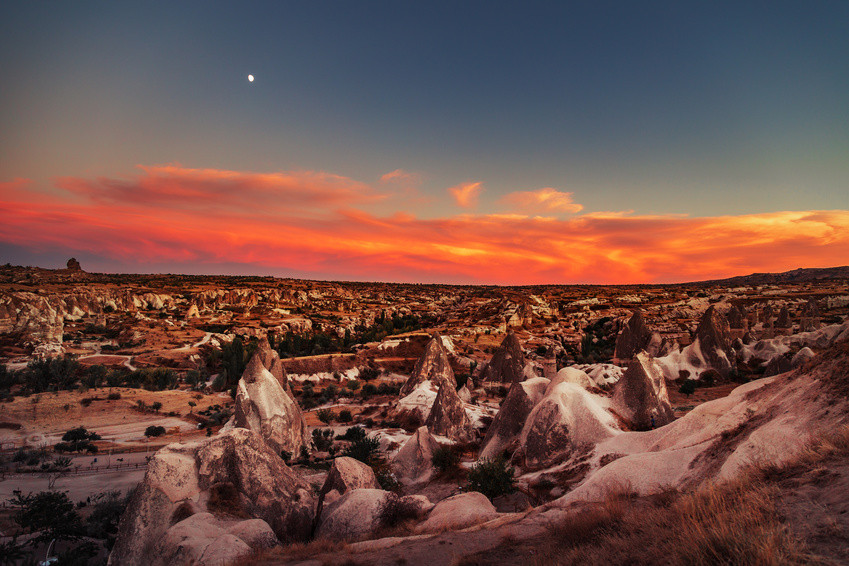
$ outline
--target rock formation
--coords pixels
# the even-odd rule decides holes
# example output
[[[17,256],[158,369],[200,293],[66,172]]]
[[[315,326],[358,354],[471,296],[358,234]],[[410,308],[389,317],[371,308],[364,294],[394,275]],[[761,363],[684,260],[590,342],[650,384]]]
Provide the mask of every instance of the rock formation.
[[[408,485],[424,483],[430,480],[434,473],[434,469],[432,461],[434,452],[438,449],[439,445],[429,432],[426,426],[422,426],[404,443],[393,459],[391,467],[401,483]]]
[[[495,508],[485,495],[478,492],[469,492],[452,496],[437,503],[430,512],[426,520],[415,529],[418,533],[441,532],[447,530],[458,530],[497,518],[498,514]]]
[[[744,316],[740,309],[736,306],[732,306],[729,310],[726,316],[731,329],[744,329]]]
[[[784,305],[779,312],[779,314],[775,324],[775,328],[787,329],[792,327],[789,311],[786,305]]]
[[[619,430],[616,420],[607,410],[607,399],[592,394],[579,385],[568,382],[562,376],[558,376],[548,384],[544,396],[531,411],[519,436],[519,447],[514,454],[513,460],[520,463],[526,470],[538,469],[566,459],[572,454],[590,449],[592,445],[616,434]]]
[[[330,504],[319,519],[319,523],[316,532],[316,537],[337,541],[358,541],[368,538],[383,525],[382,518],[382,513],[385,507],[395,495],[389,492],[379,489],[363,489],[347,491],[342,497]]]
[[[668,396],[663,371],[652,357],[644,353],[639,353],[621,379],[617,382],[613,399],[613,408],[619,416],[636,429],[647,429],[662,426],[672,421],[674,417]]]
[[[525,363],[524,355],[517,336],[511,329],[495,351],[490,361],[481,372],[481,379],[485,382],[513,383],[524,379],[523,370]]]
[[[731,338],[729,324],[726,318],[712,305],[705,312],[700,320],[696,333],[696,338],[703,357],[709,367],[718,371],[723,377],[727,377],[733,368],[732,360],[735,360],[731,346]]]
[[[78,271],[76,272],[82,271],[80,263],[74,258],[72,256],[67,262],[66,267],[67,265],[67,270],[72,271]]]
[[[443,383],[440,387],[425,425],[432,434],[444,436],[457,441],[469,440],[471,436],[471,425],[462,401],[456,391],[455,387],[449,383]]]
[[[237,385],[234,416],[234,426],[246,428],[259,432],[272,449],[279,454],[283,451],[295,456],[299,454],[301,448],[309,445],[309,439],[307,427],[299,407],[284,389],[280,383],[262,363],[263,352],[259,349],[251,359]]]
[[[515,449],[515,444],[533,407],[541,400],[549,383],[547,379],[538,377],[521,382],[514,383],[511,387],[499,410],[488,429],[479,453],[480,458],[493,459],[505,450]]]
[[[614,354],[614,358],[621,360],[628,360],[632,358],[639,352],[647,348],[652,339],[652,334],[646,325],[644,317],[641,311],[636,310],[618,335],[616,339]]]
[[[121,519],[117,539],[109,559],[109,565],[138,564],[163,565],[172,563],[176,555],[181,563],[209,551],[199,547],[209,544],[206,535],[194,537],[197,541],[193,550],[182,534],[170,530],[194,530],[192,522],[177,529],[189,516],[201,513],[211,513],[215,518],[223,521],[233,517],[260,519],[269,525],[274,534],[281,542],[304,541],[309,537],[314,513],[314,499],[310,485],[294,474],[268,445],[259,434],[250,430],[237,428],[212,438],[189,444],[172,444],[158,451],[151,459],[144,478],[134,493]],[[227,538],[216,537],[214,541],[238,545],[230,536],[241,539],[248,547],[252,545],[229,526]],[[210,523],[210,517],[201,517],[194,522]],[[173,541],[178,541],[182,549],[172,547]]]
[[[412,373],[399,392],[402,397],[409,395],[412,391],[426,381],[430,382],[433,387],[438,389],[443,383],[450,383],[456,390],[456,380],[441,338],[436,332],[428,343],[424,353],[416,363]]]
[[[325,481],[319,493],[319,498],[316,513],[317,520],[321,520],[322,510],[325,503],[331,503],[347,492],[356,489],[379,489],[380,486],[371,467],[353,458],[342,456],[334,459]]]

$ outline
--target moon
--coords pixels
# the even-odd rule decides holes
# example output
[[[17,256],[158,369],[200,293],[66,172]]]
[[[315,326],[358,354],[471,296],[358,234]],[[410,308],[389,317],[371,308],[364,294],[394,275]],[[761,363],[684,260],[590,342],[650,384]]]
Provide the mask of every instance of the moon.
[[[248,77],[248,81],[250,82],[254,82],[254,76],[251,74],[249,74]]]

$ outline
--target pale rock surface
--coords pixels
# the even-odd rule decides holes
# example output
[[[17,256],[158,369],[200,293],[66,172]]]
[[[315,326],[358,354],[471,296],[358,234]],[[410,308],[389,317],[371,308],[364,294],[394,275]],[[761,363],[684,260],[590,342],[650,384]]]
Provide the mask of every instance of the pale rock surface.
[[[435,472],[432,462],[433,454],[440,446],[429,432],[426,426],[422,426],[404,443],[392,461],[392,468],[402,484],[409,485],[425,483],[431,479]]]
[[[307,426],[297,403],[288,395],[279,381],[263,365],[260,350],[251,359],[237,385],[237,390],[234,415],[234,426],[247,428],[260,433],[273,450],[279,454],[284,450],[291,455],[299,454],[301,447],[309,445]]]
[[[382,526],[381,521],[381,512],[386,504],[393,494],[379,489],[362,489],[350,490],[330,505],[321,515],[315,537],[339,541],[358,541],[369,537]]]
[[[584,371],[571,367],[567,367],[559,370],[553,380],[551,384],[563,382],[576,384],[586,389],[595,388],[597,383]]]
[[[548,384],[544,396],[532,409],[523,427],[518,440],[519,447],[514,456],[514,460],[520,463],[525,470],[538,469],[566,459],[573,454],[589,451],[595,444],[620,432],[616,420],[607,410],[608,399],[593,394],[577,384],[555,379]]]
[[[416,533],[424,533],[439,532],[445,530],[458,530],[489,521],[498,517],[498,513],[493,505],[486,496],[478,492],[469,492],[452,496],[437,503],[430,512],[427,519],[416,527]]]
[[[791,360],[791,364],[792,368],[797,368],[803,365],[815,357],[816,354],[808,347],[804,347],[795,354]]]
[[[218,436],[187,444],[172,444],[158,451],[151,459],[144,478],[134,493],[121,519],[117,540],[109,558],[109,564],[146,564],[155,565],[172,563],[157,548],[182,508],[187,506],[197,514],[207,511],[215,513],[217,508],[207,508],[211,492],[233,494],[227,505],[249,517],[266,521],[278,539],[284,542],[303,541],[309,537],[314,514],[314,500],[310,486],[291,471],[271,449],[258,433],[242,428],[237,428]],[[194,522],[203,522],[205,517],[200,517]]]

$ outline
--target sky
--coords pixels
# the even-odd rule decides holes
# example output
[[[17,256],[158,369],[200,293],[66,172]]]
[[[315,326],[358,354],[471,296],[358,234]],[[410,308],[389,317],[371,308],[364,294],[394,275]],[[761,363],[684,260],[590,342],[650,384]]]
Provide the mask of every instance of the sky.
[[[849,3],[843,1],[797,2],[419,2],[49,2],[12,0],[0,3],[0,262],[56,268],[74,255],[86,270],[104,272],[269,275],[315,279],[481,284],[665,283],[847,264],[849,244]]]

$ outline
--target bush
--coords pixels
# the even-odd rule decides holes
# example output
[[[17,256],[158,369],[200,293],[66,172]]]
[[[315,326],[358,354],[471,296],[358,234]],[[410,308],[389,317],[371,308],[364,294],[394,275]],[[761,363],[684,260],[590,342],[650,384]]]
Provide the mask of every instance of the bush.
[[[147,427],[144,433],[146,437],[158,437],[164,435],[166,431],[164,427],[156,425],[152,425]]]
[[[327,408],[319,409],[316,414],[318,419],[322,422],[326,424],[330,423],[334,420],[335,416],[331,409]]]
[[[353,417],[351,411],[347,409],[344,409],[339,412],[338,419],[340,423],[348,423],[352,421]]]
[[[459,468],[460,458],[460,453],[452,446],[446,446],[440,445],[434,452],[432,458],[432,462],[435,468],[442,474],[453,471]]]
[[[469,482],[468,487],[468,491],[477,491],[484,494],[491,500],[497,496],[511,493],[515,490],[514,483],[513,470],[508,467],[506,460],[502,457],[491,460],[483,459],[470,470],[468,477]]]
[[[345,440],[353,442],[360,440],[366,437],[366,432],[364,428],[357,426],[352,426],[354,427],[349,427],[343,435],[338,438],[341,440]]]
[[[332,429],[314,429],[312,432],[312,438],[317,450],[320,451],[328,451],[331,447],[334,440],[334,433]]]
[[[379,461],[379,442],[376,438],[366,436],[353,442],[345,450],[343,455],[360,461],[370,466]]]
[[[359,381],[357,380],[348,380],[345,387],[351,391],[355,391],[359,389],[361,385]]]
[[[691,395],[695,392],[696,388],[696,381],[692,379],[687,379],[680,385],[679,392],[689,397]]]
[[[117,392],[113,392],[108,394],[107,399],[110,400],[117,400],[121,399],[121,394]]]
[[[380,371],[378,369],[370,367],[364,367],[359,369],[359,376],[362,380],[367,382],[377,378],[380,374]]]

